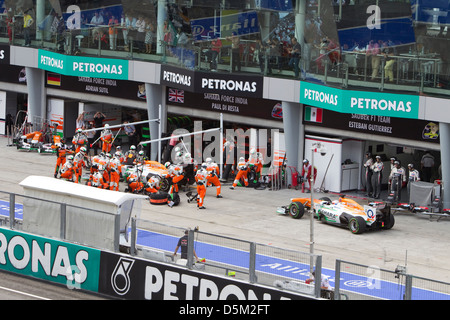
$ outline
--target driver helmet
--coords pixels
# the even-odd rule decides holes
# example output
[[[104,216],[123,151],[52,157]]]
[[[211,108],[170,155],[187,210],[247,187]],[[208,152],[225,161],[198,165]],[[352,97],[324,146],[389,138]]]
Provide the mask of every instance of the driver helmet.
[[[87,149],[85,147],[81,147],[80,150],[80,152],[85,153],[87,152]]]
[[[130,150],[136,150],[136,146],[135,145],[131,145]]]

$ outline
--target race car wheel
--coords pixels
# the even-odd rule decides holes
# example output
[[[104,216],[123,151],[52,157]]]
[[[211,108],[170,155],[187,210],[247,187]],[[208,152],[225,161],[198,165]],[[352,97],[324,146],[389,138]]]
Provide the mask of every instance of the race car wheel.
[[[366,224],[365,220],[361,217],[352,217],[349,221],[348,226],[350,231],[354,234],[359,234],[363,233],[366,229]]]
[[[389,214],[389,217],[386,219],[384,228],[386,229],[390,229],[394,226],[395,222],[395,220],[393,214]]]
[[[292,202],[289,206],[288,210],[291,217],[295,219],[301,219],[304,214],[304,205],[300,202]]]
[[[170,188],[170,183],[168,179],[166,178],[161,178],[160,186],[160,190],[166,192],[168,192]]]

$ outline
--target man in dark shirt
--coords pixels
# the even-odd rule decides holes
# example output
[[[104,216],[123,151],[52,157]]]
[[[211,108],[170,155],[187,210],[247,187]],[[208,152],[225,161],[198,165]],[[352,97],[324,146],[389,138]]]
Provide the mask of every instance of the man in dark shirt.
[[[178,250],[181,246],[181,258],[183,259],[187,259],[188,243],[188,230],[185,230],[185,235],[180,238],[173,254],[173,256],[174,258],[177,253]],[[194,248],[193,253],[197,261],[199,260]]]
[[[292,47],[290,51],[291,57],[289,64],[290,67],[293,67],[294,71],[294,75],[295,79],[299,79],[299,64],[301,56],[301,47],[296,38],[292,37],[291,39]]]
[[[106,117],[102,112],[98,112],[94,115],[93,120],[94,124],[94,128],[102,128],[103,126],[103,122]],[[98,141],[100,137],[101,133],[101,130],[97,130],[95,131],[95,135],[92,139],[92,141],[96,141]],[[95,145],[96,146],[92,145],[91,148],[93,148],[96,155],[98,152],[99,146],[98,142],[96,142]]]

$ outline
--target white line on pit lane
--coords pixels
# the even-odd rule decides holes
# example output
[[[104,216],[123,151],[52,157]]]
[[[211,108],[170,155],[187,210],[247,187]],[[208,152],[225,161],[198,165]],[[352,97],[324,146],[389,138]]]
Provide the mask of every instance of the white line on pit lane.
[[[20,291],[4,287],[0,286],[0,290],[3,290],[15,293],[22,295],[23,295],[35,298],[42,300],[51,300],[51,299],[35,295]]]

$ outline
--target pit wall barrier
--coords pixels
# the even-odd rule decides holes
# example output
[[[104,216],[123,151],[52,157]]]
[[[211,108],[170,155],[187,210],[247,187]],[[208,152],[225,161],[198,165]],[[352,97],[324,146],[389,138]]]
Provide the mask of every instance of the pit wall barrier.
[[[19,274],[64,285],[69,289],[80,289],[121,299],[174,300],[227,300],[231,299],[246,300],[309,300],[313,298],[262,286],[248,283],[230,278],[221,277],[190,270],[182,267],[171,266],[139,258],[135,258],[125,254],[110,252],[53,239],[43,237],[11,229],[0,227],[0,269]]]
[[[81,289],[124,299],[221,299],[232,296],[237,299],[311,299],[318,296],[318,286],[308,286],[309,294],[285,291],[274,285],[275,280],[284,280],[280,275],[267,277],[255,271],[255,256],[257,244],[236,239],[214,236],[215,240],[227,246],[248,246],[248,266],[243,268],[214,264],[200,270],[194,266],[191,246],[188,252],[188,263],[181,265],[175,260],[166,260],[167,251],[161,256],[161,251],[141,244],[137,245],[138,235],[142,235],[149,231],[163,232],[161,225],[139,219],[135,209],[140,207],[136,202],[142,199],[136,198],[114,200],[101,198],[103,203],[111,203],[110,211],[100,211],[101,203],[93,203],[92,208],[80,207],[82,191],[76,197],[70,196],[70,201],[65,200],[67,190],[55,188],[45,194],[48,199],[40,199],[34,190],[44,189],[43,185],[35,186],[31,195],[23,195],[0,191],[0,269],[65,285],[69,288]],[[107,234],[102,232],[106,225],[93,231],[86,223],[91,217],[96,221],[103,217],[109,222]],[[175,234],[177,240],[185,231],[172,226],[166,226],[166,236],[169,231]],[[191,244],[214,237],[204,233]],[[320,273],[321,257],[317,256],[316,270]],[[257,278],[265,279],[268,283],[256,282]],[[83,195],[87,202],[92,195]],[[246,280],[239,275],[251,275]],[[234,273],[223,273],[224,268]],[[41,215],[35,208],[41,208]],[[175,246],[170,244],[172,253]],[[131,201],[134,205],[126,205]],[[42,216],[54,217],[49,219]],[[79,185],[88,189],[92,188]],[[206,266],[200,263],[200,267]]]

